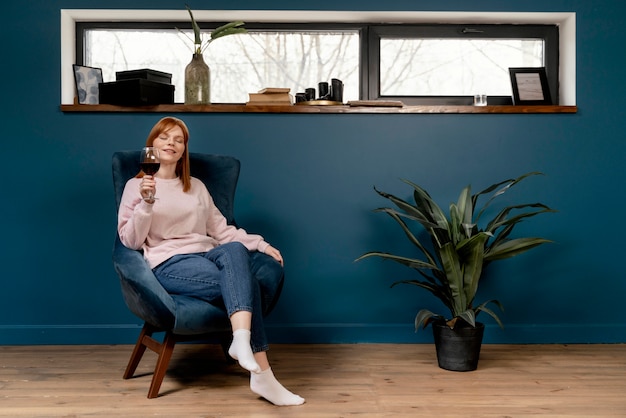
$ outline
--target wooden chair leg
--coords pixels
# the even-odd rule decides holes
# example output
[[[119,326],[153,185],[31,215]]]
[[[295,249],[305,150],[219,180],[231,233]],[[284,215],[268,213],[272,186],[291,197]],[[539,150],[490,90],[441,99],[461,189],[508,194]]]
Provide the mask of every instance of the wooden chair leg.
[[[176,339],[173,333],[167,332],[161,345],[157,362],[147,397],[151,399],[158,397],[159,390],[165,375],[176,343]]]
[[[145,322],[132,353],[123,377],[124,379],[128,379],[133,376],[144,353],[147,348],[158,354],[158,357],[147,398],[154,398],[158,397],[159,390],[167,370],[177,339],[175,335],[168,331],[166,333],[162,343],[152,337],[152,333],[160,331]]]
[[[144,338],[150,338],[154,330],[149,324],[145,323],[141,331],[133,350],[123,377],[124,379],[128,379],[133,376],[140,361],[147,347],[144,343]]]
[[[147,398],[153,399],[159,396],[159,390],[168,368],[173,352],[175,345],[178,341],[184,341],[186,337],[182,336],[177,336],[170,331],[166,331],[162,343],[151,336],[156,332],[163,332],[163,330],[154,327],[145,322],[136,343],[123,376],[124,379],[132,378],[146,350],[149,349],[157,354],[158,356]],[[232,334],[228,331],[218,336],[224,353],[226,358],[229,363],[235,363],[228,353],[228,350],[232,341]],[[199,337],[196,336],[192,337],[187,337],[196,339]]]

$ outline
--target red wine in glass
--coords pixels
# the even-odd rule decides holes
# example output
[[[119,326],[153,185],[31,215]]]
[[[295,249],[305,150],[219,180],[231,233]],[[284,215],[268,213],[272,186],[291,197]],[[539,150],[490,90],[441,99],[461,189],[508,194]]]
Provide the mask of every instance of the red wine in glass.
[[[140,167],[143,172],[147,175],[152,176],[158,171],[160,167],[159,150],[154,147],[144,147],[141,152],[140,159]],[[146,200],[151,200],[155,199],[151,192],[149,196]]]
[[[160,167],[160,162],[144,161],[140,163],[141,170],[147,175],[153,176],[159,169]]]

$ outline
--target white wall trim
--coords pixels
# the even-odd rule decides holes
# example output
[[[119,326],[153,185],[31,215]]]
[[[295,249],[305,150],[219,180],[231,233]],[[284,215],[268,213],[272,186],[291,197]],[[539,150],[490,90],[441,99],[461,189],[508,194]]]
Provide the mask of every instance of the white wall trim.
[[[194,10],[194,16],[197,20],[208,21],[230,21],[237,20],[263,22],[336,22],[348,23],[355,22],[380,23],[476,23],[485,24],[494,23],[527,24],[556,24],[560,26],[560,46],[559,103],[563,105],[576,105],[576,14],[572,12],[522,12],[518,13],[490,12],[454,12],[384,11],[304,11],[252,10]],[[124,10],[102,9],[61,9],[61,104],[72,104],[75,96],[72,66],[75,62],[75,22],[102,21],[187,21],[189,17],[186,10]]]

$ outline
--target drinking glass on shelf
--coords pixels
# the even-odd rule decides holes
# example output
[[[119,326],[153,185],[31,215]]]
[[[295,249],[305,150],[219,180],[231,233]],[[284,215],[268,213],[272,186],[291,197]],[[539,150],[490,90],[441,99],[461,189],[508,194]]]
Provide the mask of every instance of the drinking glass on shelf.
[[[487,95],[485,94],[477,94],[475,95],[474,96],[474,105],[477,106],[487,106]]]
[[[147,175],[153,176],[158,171],[160,167],[159,150],[154,147],[144,147],[141,152],[140,159],[140,167],[143,172]],[[143,200],[151,200],[155,199],[152,193],[150,193],[149,197]]]

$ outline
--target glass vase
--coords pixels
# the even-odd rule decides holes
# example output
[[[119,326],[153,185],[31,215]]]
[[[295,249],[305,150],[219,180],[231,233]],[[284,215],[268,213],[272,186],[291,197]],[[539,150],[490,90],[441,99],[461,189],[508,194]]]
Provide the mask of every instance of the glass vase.
[[[191,61],[185,68],[185,95],[184,104],[210,104],[210,70],[208,66],[205,62],[201,53],[194,53]]]

